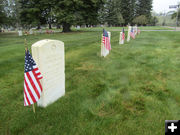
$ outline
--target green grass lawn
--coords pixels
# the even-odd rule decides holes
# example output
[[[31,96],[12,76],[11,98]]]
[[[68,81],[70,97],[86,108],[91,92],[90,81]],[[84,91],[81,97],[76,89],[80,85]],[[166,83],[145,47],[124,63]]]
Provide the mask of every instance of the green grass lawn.
[[[123,29],[121,28],[125,28],[125,30],[128,30],[128,27],[95,27],[93,28],[82,28],[78,30],[76,28],[72,28],[73,30],[82,31],[102,31],[103,29],[104,28],[109,31],[120,31]],[[148,26],[139,26],[141,27],[137,27],[141,30],[175,30],[172,28],[165,27],[159,26],[150,26],[152,27]]]
[[[42,39],[56,39],[65,42],[66,86],[66,95],[46,108],[36,107],[36,114],[33,113],[32,106],[28,107],[23,106],[24,53],[24,37],[19,37],[13,34],[0,34],[0,134],[5,135],[58,135],[163,135],[165,130],[164,124],[165,120],[180,119],[180,32],[142,32],[136,39],[119,46],[119,32],[112,32],[111,42],[112,50],[109,55],[105,58],[100,57],[100,53],[101,31],[88,31],[84,32],[60,33],[50,35],[46,34],[26,36],[29,48],[34,43]]]

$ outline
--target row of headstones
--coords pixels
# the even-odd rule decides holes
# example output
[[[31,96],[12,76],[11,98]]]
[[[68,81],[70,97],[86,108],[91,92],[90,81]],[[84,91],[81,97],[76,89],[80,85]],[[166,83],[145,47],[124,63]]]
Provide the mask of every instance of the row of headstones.
[[[129,26],[128,28],[127,41],[128,43],[130,40],[130,34],[132,29],[133,29],[135,37],[138,33],[138,27],[136,26]],[[123,36],[123,32],[120,32],[119,44],[124,44],[125,39],[124,41],[122,37]]]
[[[45,107],[50,104],[54,102],[65,94],[65,71],[64,44],[63,42],[56,40],[49,40],[45,39],[37,42],[32,45],[32,55],[40,71],[43,76],[43,79],[41,80],[41,84],[43,88],[43,91],[40,100],[37,102],[38,106]],[[101,48],[102,50],[101,55],[106,56],[109,54],[109,51],[105,50],[105,48]],[[109,41],[111,38],[111,34],[112,33],[108,32],[109,37]],[[128,28],[131,29],[131,27]]]
[[[132,29],[133,29],[134,35],[135,37],[138,33],[138,27],[136,26],[128,26],[128,31],[127,38],[127,42],[131,41],[130,40],[130,34]],[[123,36],[123,32],[120,32],[119,44],[124,44],[125,39],[124,41],[122,37]]]
[[[33,31],[31,28],[29,31],[25,31],[24,33],[22,30],[18,30],[18,34],[19,36],[23,36],[23,34],[23,32],[25,36],[26,35],[31,34],[29,35],[36,34],[41,34],[46,33],[47,34],[51,34],[56,33],[61,31],[59,30],[44,30],[40,29],[39,31]]]
[[[25,30],[24,35],[30,34],[31,36],[33,34],[33,30],[31,28],[28,33],[28,31],[26,31]],[[23,36],[23,31],[22,30],[18,30],[18,34],[19,36]]]
[[[137,35],[138,31],[138,27],[136,26],[128,26],[127,43],[128,42],[130,41],[130,34],[132,29],[133,29],[135,37]],[[101,56],[106,57],[109,53],[109,49],[108,51],[104,45],[103,46],[101,42]],[[119,44],[124,44],[125,39],[124,41],[123,39],[123,32],[120,32]],[[108,31],[109,42],[110,40],[111,42],[111,32]]]
[[[136,26],[129,26],[128,29],[127,42],[131,41],[130,40],[130,34],[132,29],[133,29],[134,35],[135,37],[138,33],[138,27]]]

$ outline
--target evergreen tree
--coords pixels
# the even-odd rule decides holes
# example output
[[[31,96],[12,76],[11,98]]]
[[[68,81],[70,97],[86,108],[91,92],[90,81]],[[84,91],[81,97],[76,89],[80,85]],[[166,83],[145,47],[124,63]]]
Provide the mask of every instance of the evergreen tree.
[[[0,2],[1,6],[0,4],[0,25],[4,24],[5,23],[5,19],[6,17],[4,11],[3,6]]]
[[[136,16],[138,16],[145,15],[149,22],[151,20],[151,16],[152,6],[152,0],[137,0],[136,3]]]
[[[0,30],[1,32],[1,27],[7,24],[8,22],[8,17],[6,13],[6,9],[5,11],[6,7],[5,4],[6,6],[6,0],[1,0],[0,3]]]
[[[101,24],[105,24],[106,22],[106,14],[107,16],[106,9],[106,4],[103,4],[99,10],[98,13],[98,22]]]
[[[121,3],[120,10],[123,17],[126,25],[129,23],[132,23],[132,21],[135,15],[135,2],[137,1],[133,0],[121,0]]]
[[[42,16],[42,12],[43,12],[41,5],[41,1],[39,0],[20,0],[20,4],[21,8],[20,13],[20,17],[22,24],[24,27],[33,26],[38,26],[38,30],[42,24],[45,24],[45,20]]]
[[[113,0],[107,0],[105,7],[106,16],[105,14],[105,20],[109,26],[114,25],[114,24],[116,20],[116,15],[115,11],[116,13],[115,9],[116,11],[115,6],[115,1]]]
[[[38,26],[38,30],[39,29],[41,25],[45,24],[49,24],[49,28],[51,29],[51,25],[54,19],[54,15],[51,14],[53,14],[52,9],[54,4],[53,1],[43,0],[19,0],[21,7],[20,13],[20,17],[21,21],[24,26],[30,26],[30,27],[34,26]]]
[[[106,23],[110,26],[119,26],[124,24],[124,20],[120,10],[121,2],[118,0],[107,0],[104,5],[100,10],[101,12],[99,14],[99,18],[102,25],[102,21],[104,23]]]
[[[9,26],[18,27],[20,22],[19,17],[19,8],[20,8],[18,0],[3,0],[4,4],[3,3],[5,11],[7,17],[6,26]]]
[[[145,15],[148,21],[152,20],[151,19],[151,18],[152,0],[107,0],[106,4],[105,2],[104,10],[105,22],[106,22],[110,25],[120,25],[119,22],[122,24],[122,22],[127,25],[128,23],[132,24],[134,23],[133,19],[139,16],[144,15]],[[103,14],[102,13],[101,17],[102,20],[102,16]]]
[[[84,24],[88,25],[88,24],[92,25],[93,24],[97,24],[98,22],[98,11],[101,6],[101,4],[104,2],[101,0],[78,0],[74,1],[70,0],[60,0],[62,1],[56,0],[55,13],[57,20],[57,22],[63,26],[63,32],[67,32],[71,30],[70,29],[71,25],[80,24]]]
[[[108,24],[114,26],[116,26],[123,25],[124,21],[123,16],[122,16],[120,7],[121,5],[121,1],[117,0],[112,0],[110,1],[109,2],[109,6],[110,4],[109,9],[109,13],[106,20],[107,20]]]

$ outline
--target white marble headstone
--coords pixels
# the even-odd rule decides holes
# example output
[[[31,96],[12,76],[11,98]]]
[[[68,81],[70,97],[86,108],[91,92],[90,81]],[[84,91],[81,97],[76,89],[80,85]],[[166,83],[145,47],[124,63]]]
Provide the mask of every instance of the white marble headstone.
[[[101,56],[102,56],[106,57],[109,53],[109,50],[107,49],[106,48],[104,45],[101,45]],[[111,39],[111,32],[107,31],[109,39],[110,42]],[[103,36],[103,35],[102,34],[102,36]]]
[[[32,55],[43,77],[42,81],[41,82],[43,89],[43,91],[39,101],[37,102],[38,106],[46,107],[48,105],[54,102],[62,96],[65,95],[65,70],[64,47],[64,43],[60,41],[56,40],[52,40],[46,39],[37,42],[32,45]]]
[[[120,32],[120,35],[119,44],[124,44],[124,40],[122,40],[122,34],[124,33]]]
[[[130,25],[128,28],[127,41],[128,43],[130,41],[130,37],[131,27]]]
[[[19,36],[22,36],[23,35],[22,30],[19,30],[18,33]]]
[[[107,34],[108,32],[109,39],[111,42],[111,32],[108,31]]]
[[[101,40],[101,56],[104,56],[105,58],[105,49],[106,49],[102,42],[102,38]],[[103,34],[101,36],[103,39]]]

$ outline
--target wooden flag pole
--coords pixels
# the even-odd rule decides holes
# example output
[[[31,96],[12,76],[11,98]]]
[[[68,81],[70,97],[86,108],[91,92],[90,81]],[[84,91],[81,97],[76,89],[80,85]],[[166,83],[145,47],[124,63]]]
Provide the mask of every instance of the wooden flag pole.
[[[102,33],[101,44],[101,57],[103,54],[103,46],[102,42],[103,38],[103,34]]]
[[[33,111],[35,114],[35,105],[33,103]]]
[[[28,49],[26,37],[24,40],[25,49],[26,53]]]

